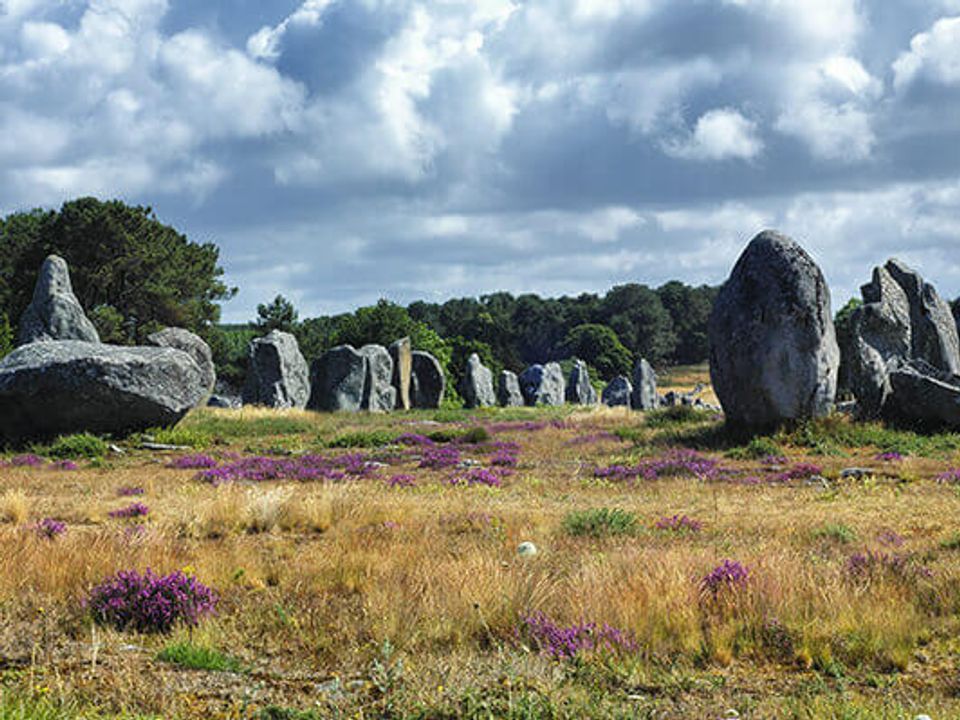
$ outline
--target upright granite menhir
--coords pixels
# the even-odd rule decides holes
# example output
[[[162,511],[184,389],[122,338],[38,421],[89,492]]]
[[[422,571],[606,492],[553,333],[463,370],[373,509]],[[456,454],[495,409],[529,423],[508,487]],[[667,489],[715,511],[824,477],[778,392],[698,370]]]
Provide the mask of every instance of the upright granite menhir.
[[[56,255],[51,255],[46,258],[41,267],[31,302],[21,318],[18,336],[18,346],[36,342],[66,340],[77,340],[92,343],[100,343],[100,337],[92,322],[88,319],[74,293],[67,264],[62,258]]]
[[[776,232],[764,231],[751,241],[737,262],[730,277],[719,292],[709,323],[710,371],[713,385],[729,423],[757,427],[774,425],[786,421],[824,416],[831,411],[835,397],[840,355],[831,314],[829,290],[819,268],[805,251],[793,240]]]
[[[310,396],[309,368],[299,349],[296,339],[292,334],[275,329],[264,337],[255,339],[250,343],[247,375],[243,390],[243,403],[249,405],[261,405],[273,408],[305,408]]]

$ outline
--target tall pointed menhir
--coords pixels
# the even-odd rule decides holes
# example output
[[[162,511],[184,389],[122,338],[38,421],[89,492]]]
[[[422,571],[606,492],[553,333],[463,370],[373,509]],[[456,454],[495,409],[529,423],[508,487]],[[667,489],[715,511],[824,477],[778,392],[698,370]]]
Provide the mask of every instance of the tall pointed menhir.
[[[67,262],[57,255],[51,255],[46,258],[41,267],[31,302],[21,318],[18,345],[40,342],[62,340],[76,340],[99,343],[100,339],[95,327],[85,314],[73,291]]]
[[[710,369],[713,387],[724,409],[728,422],[755,427],[772,426],[786,421],[818,417],[830,413],[835,397],[840,357],[831,312],[829,291],[819,267],[799,245],[788,237],[773,231],[763,231],[749,243],[717,297],[709,323]]]

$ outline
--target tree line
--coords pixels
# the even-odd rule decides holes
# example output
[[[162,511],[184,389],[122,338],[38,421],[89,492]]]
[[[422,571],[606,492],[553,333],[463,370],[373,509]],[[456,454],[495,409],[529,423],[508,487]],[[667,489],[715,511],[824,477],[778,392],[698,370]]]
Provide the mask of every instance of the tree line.
[[[277,327],[295,334],[308,361],[337,344],[387,343],[409,335],[415,348],[432,352],[447,369],[451,382],[456,383],[469,355],[476,351],[490,368],[519,371],[531,363],[578,357],[589,363],[604,381],[629,372],[639,356],[657,365],[700,363],[708,358],[707,323],[717,289],[706,285],[694,287],[675,280],[655,288],[635,283],[616,286],[604,294],[585,293],[575,297],[543,298],[535,294],[514,295],[504,292],[437,303],[419,301],[403,306],[384,300],[350,313],[301,319],[295,307],[281,295],[258,308],[257,317],[245,325],[220,325],[220,305],[237,292],[223,283],[218,248],[212,243],[197,243],[157,219],[151,208],[86,197],[64,203],[59,210],[33,210],[0,217],[0,355],[9,352],[15,338],[15,324],[29,303],[42,259],[51,252],[64,256],[70,267],[75,293],[106,343],[135,344],[162,326],[180,326],[198,333],[211,345],[221,376],[236,384],[243,379],[249,340]]]

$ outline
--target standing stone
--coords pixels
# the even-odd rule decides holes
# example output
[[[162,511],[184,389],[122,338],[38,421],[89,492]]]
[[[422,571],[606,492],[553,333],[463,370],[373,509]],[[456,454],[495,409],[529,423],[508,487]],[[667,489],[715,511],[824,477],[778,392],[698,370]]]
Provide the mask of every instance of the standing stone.
[[[597,404],[597,394],[590,381],[588,365],[583,361],[578,359],[574,359],[569,381],[566,388],[566,401],[571,404],[588,405],[593,405]]]
[[[890,259],[884,267],[903,290],[909,303],[911,332],[911,358],[922,360],[938,370],[960,375],[960,342],[956,324],[949,306],[938,294],[932,285],[924,281],[918,273],[896,259]]]
[[[393,362],[393,375],[392,382],[396,392],[397,401],[396,405],[397,409],[407,410],[411,408],[410,390],[412,370],[412,346],[409,336],[393,342],[389,348],[390,355]]]
[[[532,365],[524,370],[519,377],[520,386],[526,405],[531,406],[543,405],[554,406],[562,406],[565,401],[566,390],[562,370],[558,363],[552,362],[545,365],[539,364]]]
[[[208,398],[213,391],[216,383],[216,372],[210,347],[204,340],[195,334],[182,328],[167,328],[146,337],[146,345],[160,347],[169,347],[187,352],[194,360],[200,368],[202,377],[203,399]]]
[[[367,357],[349,345],[340,345],[329,350],[312,363],[311,370],[311,394],[307,407],[314,410],[331,411],[359,411],[362,405],[367,374]]]
[[[823,416],[830,412],[836,393],[839,353],[831,314],[829,291],[819,267],[794,240],[775,232],[765,231],[754,238],[744,251],[717,297],[709,323],[710,367],[712,383],[729,422],[749,426],[769,426],[785,421]]]
[[[392,382],[394,371],[393,362],[387,349],[379,345],[372,344],[361,347],[360,352],[366,359],[366,373],[361,408],[373,412],[388,412],[394,409],[397,403],[397,394]]]
[[[472,353],[468,359],[465,373],[460,390],[465,402],[465,407],[470,408],[494,406],[496,401],[493,387],[491,370],[483,365],[477,353]]]
[[[31,302],[21,318],[17,345],[58,340],[77,340],[94,343],[101,342],[98,333],[92,322],[88,319],[73,292],[67,263],[59,256],[51,255],[46,258],[41,267]]]
[[[498,383],[497,394],[498,404],[503,407],[519,407],[524,405],[524,400],[517,375],[511,371],[507,370],[503,370],[500,375]]]
[[[82,432],[122,435],[151,428],[173,425],[203,399],[201,370],[189,354],[173,348],[145,347],[126,347],[68,340],[31,343],[20,347],[0,361],[0,445]]]
[[[856,398],[858,415],[863,418],[875,418],[881,414],[892,392],[889,373],[911,356],[913,344],[912,337],[910,304],[903,289],[883,266],[874,269],[872,282],[860,288],[865,304],[855,310],[850,320],[851,330],[843,348],[851,390]]]
[[[424,409],[436,409],[440,407],[444,395],[446,382],[442,367],[437,359],[429,353],[421,351],[412,351],[412,367],[410,397],[412,407]]]
[[[273,408],[305,408],[310,396],[309,370],[293,335],[279,330],[273,330],[264,337],[255,339],[250,343],[247,376],[243,391],[243,403],[247,405],[261,405]]]
[[[621,375],[616,377],[607,384],[602,393],[602,403],[610,407],[625,406],[630,407],[633,390],[632,385],[627,377]]]
[[[656,373],[646,359],[642,358],[635,365],[633,373],[633,388],[631,394],[631,407],[636,410],[648,411],[658,408],[661,403],[657,392]]]

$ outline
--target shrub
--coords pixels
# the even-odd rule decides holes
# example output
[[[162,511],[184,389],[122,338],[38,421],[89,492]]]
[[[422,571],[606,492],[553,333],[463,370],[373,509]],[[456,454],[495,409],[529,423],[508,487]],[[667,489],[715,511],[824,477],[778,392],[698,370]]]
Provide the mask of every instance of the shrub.
[[[726,559],[702,578],[700,585],[701,594],[706,597],[715,599],[727,592],[744,588],[750,580],[750,570],[739,562]]]
[[[211,444],[211,438],[209,434],[197,428],[177,426],[170,428],[157,428],[149,430],[143,434],[153,438],[152,442],[163,444],[189,447],[198,450],[203,450]]]
[[[465,431],[454,440],[457,442],[467,444],[479,444],[487,442],[491,439],[490,434],[487,429],[481,426],[477,426]]]
[[[328,442],[328,447],[333,448],[364,448],[379,447],[390,444],[395,441],[396,437],[394,433],[388,430],[374,430],[372,431],[360,431],[343,434]]]
[[[632,513],[618,508],[600,508],[580,511],[573,511],[567,514],[563,521],[563,528],[569,535],[600,537],[614,535],[632,534],[636,530],[637,524],[636,516]]]
[[[646,423],[650,427],[663,427],[699,423],[711,420],[712,415],[689,405],[678,405],[660,409],[656,409],[645,413]]]
[[[542,613],[538,612],[522,618],[516,632],[517,637],[528,641],[545,656],[560,660],[570,660],[585,652],[604,651],[611,653],[634,652],[638,645],[628,633],[605,624],[601,625],[591,622],[583,622],[570,626],[560,626]]]
[[[745,460],[749,459],[758,460],[775,457],[783,457],[783,451],[781,446],[770,437],[759,436],[753,438],[745,445],[733,448],[727,452],[727,456],[733,459],[741,460]]]
[[[44,453],[51,457],[61,459],[77,459],[81,458],[92,459],[100,458],[106,455],[109,449],[108,443],[101,438],[88,433],[84,433],[58,437]]]
[[[224,654],[212,648],[196,645],[189,642],[174,642],[165,647],[155,656],[158,661],[170,663],[186,669],[236,673],[243,672],[244,668],[239,660]]]
[[[142,575],[133,570],[119,572],[91,590],[85,604],[98,624],[110,626],[122,631],[127,630],[149,633],[168,633],[179,623],[192,627],[197,625],[203,617],[214,613],[218,599],[215,592],[201,583],[196,578],[177,571],[161,577],[148,569]]]

